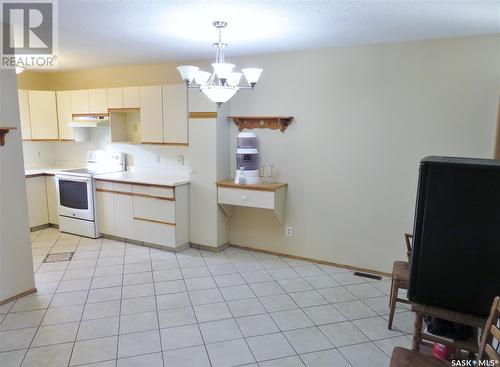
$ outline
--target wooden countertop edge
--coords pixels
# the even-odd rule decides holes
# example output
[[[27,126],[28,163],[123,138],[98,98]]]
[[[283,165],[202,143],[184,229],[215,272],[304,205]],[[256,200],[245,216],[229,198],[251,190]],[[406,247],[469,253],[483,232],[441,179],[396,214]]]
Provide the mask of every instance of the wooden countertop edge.
[[[250,184],[237,184],[232,181],[226,180],[216,181],[216,186],[221,187],[239,189],[243,189],[259,191],[264,191],[273,192],[281,188],[287,187],[289,185],[286,183],[272,183]]]
[[[185,185],[190,183],[188,182],[175,185],[157,184],[143,182],[139,182],[128,180],[122,180],[114,178],[107,178],[95,177],[96,182],[97,181],[103,181],[117,183],[129,184],[143,186],[161,187],[166,188],[175,188],[176,186],[180,186]]]
[[[34,173],[32,174],[27,174],[26,173],[25,178],[29,178],[45,176],[55,176],[55,174],[51,173]]]

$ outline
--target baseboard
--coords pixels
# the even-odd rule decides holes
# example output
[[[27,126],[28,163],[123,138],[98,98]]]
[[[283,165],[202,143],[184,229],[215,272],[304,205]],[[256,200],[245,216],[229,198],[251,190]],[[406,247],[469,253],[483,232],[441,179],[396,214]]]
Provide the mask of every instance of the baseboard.
[[[247,246],[236,245],[231,243],[230,246],[242,249],[273,255],[285,257],[293,259],[306,261],[319,264],[333,266],[355,271],[358,271],[382,276],[391,277],[392,274],[375,270],[359,267],[343,264],[322,260],[315,259],[293,255],[281,253],[273,251],[260,249]]]
[[[35,226],[30,228],[30,231],[33,232],[47,228],[49,228],[51,225],[47,223],[48,224],[38,225],[40,226]]]
[[[175,247],[169,247],[151,243],[139,241],[121,237],[115,236],[113,235],[101,234],[101,237],[118,241],[120,241],[137,245],[166,251],[173,252],[180,252],[190,247],[190,243],[189,242],[179,246]]]
[[[37,290],[36,288],[32,288],[32,289],[25,291],[14,296],[8,298],[4,300],[0,301],[0,306],[11,302],[23,297],[37,292]]]
[[[198,244],[191,242],[189,247],[205,251],[213,252],[215,253],[223,251],[225,249],[230,246],[230,245],[229,241],[225,243],[216,247],[199,244]]]

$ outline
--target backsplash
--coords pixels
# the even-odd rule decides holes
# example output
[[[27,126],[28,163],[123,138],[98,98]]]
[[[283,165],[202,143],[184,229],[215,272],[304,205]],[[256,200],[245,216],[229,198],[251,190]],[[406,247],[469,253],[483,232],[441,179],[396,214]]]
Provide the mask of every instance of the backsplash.
[[[127,169],[138,171],[153,171],[163,173],[174,171],[189,172],[188,147],[160,145],[136,144],[114,144],[94,141],[77,143],[73,142],[38,142],[24,141],[23,147],[25,166],[28,168],[41,167],[50,165],[63,166],[78,166],[85,165],[87,151],[100,149],[121,152],[126,154]]]

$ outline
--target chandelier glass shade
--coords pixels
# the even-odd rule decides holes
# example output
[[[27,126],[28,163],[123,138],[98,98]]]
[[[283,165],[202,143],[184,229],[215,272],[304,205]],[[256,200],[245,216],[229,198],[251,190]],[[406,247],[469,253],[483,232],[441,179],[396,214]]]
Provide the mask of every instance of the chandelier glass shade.
[[[223,21],[216,21],[212,23],[219,33],[219,40],[212,45],[216,48],[216,60],[211,65],[213,69],[212,73],[201,70],[197,66],[186,65],[178,66],[177,69],[188,87],[200,89],[210,100],[220,105],[226,102],[236,94],[240,89],[248,89],[253,90],[263,70],[258,68],[247,68],[243,69],[239,72],[234,71],[235,65],[230,63],[225,63],[224,49],[227,45],[221,41],[221,30],[227,26],[227,23]],[[239,86],[242,76],[246,79],[247,85]]]

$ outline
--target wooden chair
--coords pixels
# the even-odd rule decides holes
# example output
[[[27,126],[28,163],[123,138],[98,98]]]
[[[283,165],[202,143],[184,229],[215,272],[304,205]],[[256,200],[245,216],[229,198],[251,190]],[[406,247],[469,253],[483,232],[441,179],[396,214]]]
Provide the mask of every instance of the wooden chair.
[[[493,302],[490,315],[484,327],[481,341],[477,357],[478,365],[480,360],[487,360],[500,361],[500,355],[493,345],[493,339],[498,343],[500,339],[500,331],[498,325],[500,313],[500,297],[497,296]],[[416,351],[412,351],[401,347],[395,347],[392,353],[390,367],[432,367],[451,366],[452,363],[429,356],[423,355]]]
[[[396,302],[409,303],[407,299],[398,298],[399,289],[407,289],[409,280],[409,262],[411,258],[412,247],[411,243],[412,235],[406,232],[404,235],[407,249],[407,254],[408,262],[400,261],[395,261],[393,264],[392,280],[391,287],[389,302],[389,312],[388,329],[392,329],[393,320],[396,306]]]
[[[478,362],[481,360],[492,360],[497,361],[497,364],[499,364],[500,356],[497,350],[500,342],[500,331],[498,326],[500,314],[500,297],[498,296],[494,299],[490,315],[486,323],[480,345],[478,356]],[[496,340],[496,350],[493,344],[493,340]]]

